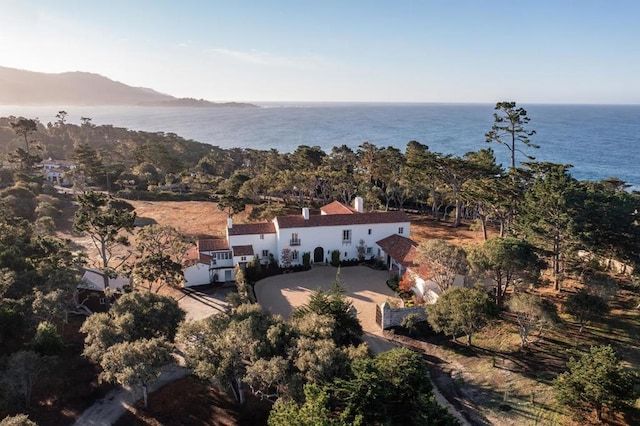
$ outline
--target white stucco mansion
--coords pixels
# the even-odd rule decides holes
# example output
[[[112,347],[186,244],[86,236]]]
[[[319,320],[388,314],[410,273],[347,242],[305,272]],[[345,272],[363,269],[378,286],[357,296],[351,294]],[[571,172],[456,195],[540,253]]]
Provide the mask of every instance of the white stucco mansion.
[[[322,207],[319,215],[310,215],[309,208],[303,208],[300,215],[279,216],[268,222],[245,224],[234,224],[232,220],[228,220],[225,239],[211,239],[198,241],[185,266],[185,287],[234,280],[234,267],[258,259],[263,265],[273,260],[282,266],[302,264],[303,253],[309,253],[312,264],[331,262],[331,252],[338,250],[341,260],[355,259],[363,254],[368,259],[374,257],[386,262],[389,267],[402,272],[410,262],[415,243],[410,240],[410,221],[407,215],[402,211],[380,212],[364,212],[363,199],[357,196],[352,208],[336,201]]]

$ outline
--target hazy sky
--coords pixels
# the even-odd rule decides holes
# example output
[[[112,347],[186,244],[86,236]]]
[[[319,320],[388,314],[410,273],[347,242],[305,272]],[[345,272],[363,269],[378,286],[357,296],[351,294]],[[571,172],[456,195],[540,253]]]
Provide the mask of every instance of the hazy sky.
[[[203,98],[216,101],[380,101],[405,102],[495,102],[508,99],[523,103],[640,103],[640,0],[516,1],[338,0],[245,1],[81,0],[0,0],[0,65],[43,72],[84,71],[95,72],[130,85],[150,87],[175,96]]]

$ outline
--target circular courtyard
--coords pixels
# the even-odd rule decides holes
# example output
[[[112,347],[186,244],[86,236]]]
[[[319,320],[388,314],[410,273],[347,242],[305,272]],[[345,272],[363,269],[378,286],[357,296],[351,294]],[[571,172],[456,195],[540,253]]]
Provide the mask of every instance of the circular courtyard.
[[[347,296],[354,306],[365,333],[381,335],[382,331],[375,321],[376,315],[376,306],[387,300],[395,297],[394,292],[385,284],[389,277],[389,271],[375,270],[365,266],[344,267],[339,269],[331,266],[315,266],[308,271],[272,276],[259,281],[255,286],[256,297],[265,312],[279,314],[286,318],[290,316],[293,309],[306,303],[313,292],[317,290],[328,290],[336,279],[336,273],[340,272],[340,280],[347,292]]]

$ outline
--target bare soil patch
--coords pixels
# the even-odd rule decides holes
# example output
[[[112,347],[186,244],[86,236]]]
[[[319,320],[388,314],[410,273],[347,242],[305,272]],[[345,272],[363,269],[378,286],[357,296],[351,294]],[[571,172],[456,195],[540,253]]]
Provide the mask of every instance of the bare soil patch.
[[[269,412],[272,404],[249,396],[244,406],[239,407],[229,395],[194,377],[187,377],[168,384],[149,396],[149,409],[144,409],[142,402],[138,403],[119,419],[115,426],[143,425],[150,426],[173,425],[192,425],[229,426],[236,425],[259,426],[266,425]]]
[[[411,223],[411,238],[416,242],[420,243],[429,239],[442,239],[459,246],[466,247],[482,243],[483,239],[481,230],[473,230],[471,224],[467,222],[463,222],[460,226],[455,227],[449,222],[438,221],[429,216],[410,215]],[[489,238],[498,235],[498,230],[489,227]]]

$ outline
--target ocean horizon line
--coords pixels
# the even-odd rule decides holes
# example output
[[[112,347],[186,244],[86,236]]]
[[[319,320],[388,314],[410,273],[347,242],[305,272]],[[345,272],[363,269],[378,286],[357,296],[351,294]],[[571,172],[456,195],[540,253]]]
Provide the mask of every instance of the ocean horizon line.
[[[280,106],[285,107],[308,106],[402,106],[486,106],[494,107],[497,102],[459,102],[417,101],[253,101],[249,100],[231,101],[214,100],[208,102],[217,103],[249,103],[261,107],[269,107]],[[167,109],[172,108],[185,109],[234,108],[238,107],[221,105],[214,107],[191,106],[157,105],[113,104],[60,104],[56,103],[38,104],[0,104],[0,108],[70,108],[113,108],[122,107],[146,109],[150,108]],[[581,103],[559,102],[528,102],[516,101],[518,106],[541,106],[594,107],[640,107],[640,103]]]

